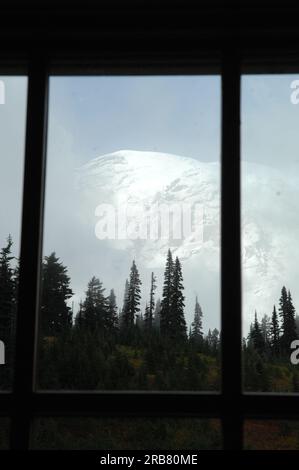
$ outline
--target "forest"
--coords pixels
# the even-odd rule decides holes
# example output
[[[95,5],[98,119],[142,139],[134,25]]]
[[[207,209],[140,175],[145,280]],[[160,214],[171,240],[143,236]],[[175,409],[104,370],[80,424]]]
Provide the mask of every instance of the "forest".
[[[125,282],[124,297],[121,305],[117,305],[116,295],[113,289],[107,294],[99,277],[92,276],[87,285],[85,297],[80,303],[77,312],[73,312],[69,301],[73,295],[67,268],[53,252],[44,258],[42,265],[42,283],[40,304],[37,378],[39,389],[92,390],[220,390],[220,335],[217,329],[209,330],[205,335],[202,326],[203,313],[197,297],[194,301],[193,321],[188,329],[185,317],[184,289],[181,263],[169,250],[166,258],[162,299],[156,298],[157,281],[153,272],[148,290],[148,299],[143,312],[141,308],[141,281],[138,269],[134,259]],[[12,257],[12,241],[9,236],[6,246],[0,251],[0,337],[6,345],[6,365],[1,367],[1,389],[9,388],[11,383],[19,269],[18,262]]]
[[[124,286],[124,298],[119,302],[113,289],[107,292],[96,272],[91,277],[86,287],[85,296],[74,313],[70,299],[74,296],[67,268],[54,252],[43,258],[41,269],[42,278],[39,313],[38,357],[37,383],[40,390],[158,390],[221,391],[221,333],[216,329],[203,331],[203,311],[197,296],[194,300],[193,322],[188,326],[186,320],[183,273],[180,260],[169,250],[166,257],[162,295],[161,299],[157,297],[157,278],[152,272],[146,302],[142,303],[141,290],[142,281],[136,264],[133,259]],[[283,285],[278,301],[270,315],[264,315],[260,320],[256,311],[248,333],[242,341],[244,381],[244,389],[248,391],[275,392],[299,392],[299,371],[290,361],[290,343],[298,337],[299,320],[293,304],[291,292]],[[0,390],[10,389],[12,385],[19,270],[19,261],[12,253],[13,242],[10,235],[0,253],[0,338],[6,346],[6,363],[0,367]]]

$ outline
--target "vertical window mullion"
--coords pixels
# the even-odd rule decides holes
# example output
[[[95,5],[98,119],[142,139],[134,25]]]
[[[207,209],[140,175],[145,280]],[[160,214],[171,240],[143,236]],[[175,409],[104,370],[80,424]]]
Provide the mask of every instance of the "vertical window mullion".
[[[224,449],[242,449],[242,411],[241,407],[242,381],[241,336],[242,325],[241,318],[241,250],[240,227],[240,70],[238,54],[234,50],[224,51],[222,69],[222,136],[221,217],[221,304],[222,326],[222,390],[225,408],[223,412],[223,431]]]
[[[14,400],[14,413],[12,419],[11,446],[14,449],[25,449],[29,446],[33,388],[34,384],[34,374],[35,350],[37,331],[37,302],[39,291],[40,265],[42,238],[43,202],[44,197],[46,122],[48,83],[46,64],[42,57],[34,57],[29,64],[25,158],[21,245],[19,289],[16,330],[16,344],[13,394]]]

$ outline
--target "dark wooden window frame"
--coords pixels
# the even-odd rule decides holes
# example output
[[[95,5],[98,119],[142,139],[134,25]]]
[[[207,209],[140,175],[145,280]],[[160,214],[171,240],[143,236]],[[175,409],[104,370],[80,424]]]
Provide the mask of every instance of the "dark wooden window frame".
[[[248,394],[242,393],[241,340],[240,168],[240,87],[241,73],[280,73],[299,72],[299,35],[297,28],[298,8],[286,6],[278,10],[259,9],[252,0],[247,7],[221,7],[219,1],[198,8],[193,1],[182,2],[173,0],[164,11],[154,0],[149,8],[143,6],[148,2],[125,2],[132,5],[133,10],[120,8],[117,15],[104,1],[104,6],[93,9],[92,2],[86,1],[81,10],[74,6],[47,11],[40,7],[27,10],[5,8],[5,26],[0,32],[0,73],[24,73],[28,75],[28,92],[25,157],[19,295],[17,322],[15,376],[12,391],[0,393],[0,415],[11,417],[11,449],[29,449],[32,421],[39,416],[186,416],[221,419],[224,449],[242,450],[244,418],[299,419],[299,395]],[[209,74],[220,73],[222,82],[221,195],[221,315],[222,341],[222,387],[220,393],[82,392],[39,392],[35,390],[35,360],[36,348],[45,179],[45,159],[47,124],[48,83],[50,74],[106,74],[126,75],[131,74]],[[46,16],[56,22],[47,29],[37,27]],[[145,15],[138,28],[132,19],[132,11],[136,14]]]

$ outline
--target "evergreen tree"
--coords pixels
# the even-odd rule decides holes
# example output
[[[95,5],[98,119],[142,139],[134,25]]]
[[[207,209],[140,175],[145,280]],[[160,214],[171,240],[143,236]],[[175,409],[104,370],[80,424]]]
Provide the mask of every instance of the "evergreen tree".
[[[150,298],[149,305],[146,306],[145,313],[145,318],[144,318],[146,330],[150,330],[152,329],[154,316],[155,302],[154,298],[156,287],[156,276],[155,278],[153,271],[151,274],[151,279]]]
[[[253,323],[251,323],[249,328],[249,332],[247,338],[247,344],[248,348],[252,348],[254,347],[252,338],[253,336]]]
[[[124,323],[125,313],[128,309],[129,288],[129,283],[128,279],[126,279],[124,292],[123,305],[122,309],[119,313],[119,321],[120,327],[123,327],[125,322]]]
[[[123,319],[125,327],[133,327],[136,317],[140,311],[140,304],[141,294],[140,296],[141,288],[140,290],[141,282],[138,270],[134,260],[133,261],[130,273],[130,279],[128,288],[128,292],[127,299],[125,303],[124,314]]]
[[[280,339],[280,340],[281,347],[284,351],[286,347],[286,335],[285,335],[287,328],[287,324],[288,304],[288,298],[287,291],[285,286],[283,286],[281,292],[281,296],[279,300],[279,315],[281,319],[281,327],[282,335]]]
[[[212,345],[212,333],[210,328],[209,328],[206,338],[205,337],[206,349],[208,351],[205,351],[209,354],[211,353]]]
[[[184,313],[184,297],[183,292],[184,288],[183,283],[183,279],[181,265],[177,256],[176,258],[173,271],[173,279],[172,286],[170,316],[171,320],[169,329],[168,333],[169,337],[178,341],[185,340],[187,336],[187,328]]]
[[[220,334],[218,329],[216,328],[212,330],[211,337],[211,350],[212,354],[216,355],[219,349],[220,341]]]
[[[84,328],[92,332],[99,331],[103,333],[107,331],[108,327],[107,322],[108,303],[106,298],[104,294],[105,290],[103,287],[102,282],[97,278],[94,275],[90,281],[89,281],[86,293],[86,297],[83,303],[82,308],[82,316]]]
[[[76,316],[75,321],[75,327],[79,329],[82,329],[84,326],[83,309],[83,303],[81,300],[79,303],[79,309]]]
[[[257,312],[255,312],[255,317],[254,321],[253,326],[250,332],[250,342],[254,348],[255,349],[260,353],[263,353],[265,349],[265,344],[260,324],[259,324],[257,316]]]
[[[154,317],[154,326],[157,331],[160,331],[160,318],[161,306],[161,302],[160,298],[158,298],[155,306]]]
[[[110,294],[107,300],[108,305],[107,306],[107,314],[106,325],[109,332],[112,333],[116,332],[116,331],[118,327],[118,310],[116,302],[116,297],[114,291],[114,289],[111,289]]]
[[[14,271],[11,265],[11,261],[15,258],[11,254],[12,240],[10,235],[7,240],[7,245],[0,251],[0,339],[6,344],[10,337],[12,330],[13,317],[16,300],[15,296],[16,288],[14,277]]]
[[[286,324],[287,330],[286,334],[287,338],[288,346],[290,347],[291,342],[295,339],[297,339],[296,323],[295,319],[296,315],[295,307],[294,307],[290,290],[288,290],[287,301],[287,320]]]
[[[148,328],[148,320],[146,320],[150,318],[149,307],[149,306],[146,302],[145,308],[144,319],[146,328]]]
[[[279,308],[279,312],[282,322],[282,335],[280,339],[281,348],[286,355],[289,351],[290,345],[293,340],[297,338],[296,326],[295,319],[295,308],[294,308],[290,291],[287,292],[286,288],[284,285],[281,292],[281,296],[279,302],[280,306]]]
[[[141,311],[137,314],[136,319],[136,326],[140,329],[138,330],[142,330],[144,326],[144,320],[142,312]]]
[[[67,304],[68,299],[72,297],[73,293],[70,287],[70,279],[67,274],[67,268],[60,263],[54,252],[49,256],[45,258],[42,267],[42,295],[41,308],[42,330],[44,336],[54,336],[70,330],[72,323],[72,313]]]
[[[202,344],[203,338],[202,323],[202,319],[203,315],[201,307],[196,296],[195,307],[194,315],[194,319],[191,325],[190,336],[191,341],[197,344],[198,345]]]
[[[171,299],[173,290],[173,273],[174,269],[172,255],[170,248],[168,251],[164,275],[163,296],[162,296],[160,316],[160,329],[162,336],[167,336],[171,328]]]
[[[275,305],[274,304],[273,309],[271,322],[270,331],[270,341],[272,349],[272,350],[275,356],[279,354],[279,343],[280,329],[279,324],[278,317]]]
[[[181,266],[180,262],[178,258],[173,262],[171,251],[169,249],[168,251],[164,276],[163,296],[161,304],[160,321],[160,327],[161,335],[178,342],[187,338],[186,330],[187,330],[184,314],[184,309],[183,280]]]

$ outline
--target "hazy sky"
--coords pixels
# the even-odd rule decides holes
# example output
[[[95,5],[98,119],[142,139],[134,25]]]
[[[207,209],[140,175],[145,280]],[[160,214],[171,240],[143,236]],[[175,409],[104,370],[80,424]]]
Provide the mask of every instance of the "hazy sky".
[[[293,80],[298,80],[299,76],[293,75],[272,75],[262,76],[249,76],[243,77],[242,86],[242,158],[247,161],[259,163],[272,166],[285,171],[291,168],[297,171],[299,170],[298,132],[299,118],[299,105],[291,104],[290,97],[293,91],[290,87]]]
[[[194,158],[204,161],[219,161],[220,149],[220,81],[218,77],[124,77],[86,78],[52,78],[50,90],[50,113],[48,147],[48,177],[45,234],[45,252],[56,250],[69,267],[77,302],[82,296],[89,278],[94,274],[100,277],[107,289],[115,287],[119,305],[121,305],[125,280],[128,276],[132,255],[123,250],[116,250],[96,238],[94,232],[94,223],[87,225],[80,215],[80,198],[72,183],[73,170],[97,156],[123,149],[142,150],[171,153]],[[219,290],[219,281],[209,282],[203,289],[202,300],[206,305],[208,297],[215,297],[210,308],[214,313],[206,312],[206,321],[211,320],[211,326],[219,326],[219,294],[212,296],[212,291]],[[136,259],[142,278],[144,287],[143,298],[147,294],[150,271],[144,267],[141,260]],[[186,285],[187,309],[191,312],[187,316],[190,321],[196,293],[194,289],[189,293]],[[159,285],[162,286],[162,270],[156,270]],[[83,210],[89,210],[93,216],[95,206]]]
[[[82,164],[94,157],[122,149],[146,150],[178,154],[209,161],[219,160],[219,138],[220,86],[218,77],[101,77],[87,78],[81,77],[51,78],[50,107],[51,117],[71,135],[71,149],[74,153],[77,164]]]
[[[48,152],[44,249],[45,255],[54,250],[69,267],[73,287],[78,299],[82,296],[89,278],[94,274],[101,276],[107,289],[111,288],[115,279],[119,279],[119,284],[123,285],[130,262],[125,253],[100,247],[92,231],[88,233],[80,228],[79,200],[73,183],[75,169],[97,156],[123,149],[142,150],[171,153],[209,162],[219,161],[220,151],[220,78],[208,77],[67,77],[51,78],[50,94]],[[297,170],[299,163],[298,141],[299,107],[290,103],[290,82],[298,77],[286,76],[253,76],[242,78],[242,157],[248,161],[264,164],[285,172]],[[6,103],[0,106],[0,152],[1,156],[0,187],[1,204],[0,246],[2,246],[8,233],[14,236],[16,253],[19,248],[19,242],[26,98],[26,78],[2,77],[6,90]],[[206,326],[219,326],[219,282],[211,277],[209,287],[205,286],[203,302],[210,321],[206,321]],[[213,297],[213,302],[210,306],[208,299]]]

